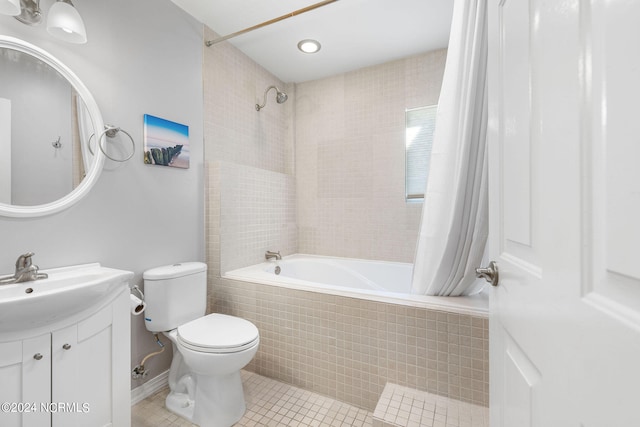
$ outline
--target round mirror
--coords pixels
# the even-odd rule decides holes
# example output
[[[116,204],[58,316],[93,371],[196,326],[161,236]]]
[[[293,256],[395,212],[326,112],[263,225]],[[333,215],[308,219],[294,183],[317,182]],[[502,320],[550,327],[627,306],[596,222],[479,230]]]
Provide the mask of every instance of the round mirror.
[[[55,213],[75,203],[87,194],[98,178],[104,163],[104,155],[99,149],[95,150],[96,139],[102,132],[104,125],[99,109],[93,97],[86,87],[72,71],[57,59],[42,49],[18,39],[0,35],[0,215],[14,217],[33,217]],[[90,150],[89,143],[95,148]]]

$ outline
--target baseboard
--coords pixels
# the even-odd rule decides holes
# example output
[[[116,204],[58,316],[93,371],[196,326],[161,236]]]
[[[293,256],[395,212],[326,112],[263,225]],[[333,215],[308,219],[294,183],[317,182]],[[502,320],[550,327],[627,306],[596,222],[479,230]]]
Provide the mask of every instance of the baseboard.
[[[131,404],[132,406],[136,404],[160,390],[168,385],[168,375],[169,371],[167,370],[157,376],[148,381],[141,385],[131,390]]]

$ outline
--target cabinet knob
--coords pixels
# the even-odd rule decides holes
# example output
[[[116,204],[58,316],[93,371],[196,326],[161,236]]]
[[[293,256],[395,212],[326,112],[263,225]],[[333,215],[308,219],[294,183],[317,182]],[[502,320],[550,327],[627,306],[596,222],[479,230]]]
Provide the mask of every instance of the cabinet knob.
[[[63,345],[62,348],[66,350],[69,350],[71,347],[71,345],[67,343]]]
[[[44,356],[40,353],[37,353],[32,357],[36,360],[41,360],[43,357]]]

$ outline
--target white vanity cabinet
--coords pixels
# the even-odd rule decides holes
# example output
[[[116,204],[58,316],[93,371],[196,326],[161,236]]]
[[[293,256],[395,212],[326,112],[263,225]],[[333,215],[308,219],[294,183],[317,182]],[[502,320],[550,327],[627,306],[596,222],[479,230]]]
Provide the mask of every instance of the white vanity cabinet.
[[[71,322],[60,321],[51,324],[48,331],[37,331],[37,335],[0,342],[0,402],[2,406],[0,414],[0,427],[107,427],[130,427],[130,384],[129,380],[130,330],[129,297],[127,286],[107,303],[74,317]]]
[[[0,389],[0,426],[15,427],[47,426],[51,425],[51,416],[47,413],[32,411],[31,407],[25,409],[24,404],[28,402],[51,402],[51,341],[50,334],[47,334],[28,339],[0,343],[0,381],[2,385]]]

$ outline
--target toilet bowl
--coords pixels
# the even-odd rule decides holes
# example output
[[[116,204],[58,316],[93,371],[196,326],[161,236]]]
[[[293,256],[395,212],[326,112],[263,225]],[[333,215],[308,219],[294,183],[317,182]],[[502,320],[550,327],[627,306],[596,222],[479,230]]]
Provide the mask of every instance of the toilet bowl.
[[[147,308],[145,322],[147,329],[153,332],[162,332],[173,342],[173,358],[169,373],[170,392],[166,400],[166,407],[176,414],[202,427],[229,427],[241,419],[246,409],[240,370],[250,362],[257,352],[259,344],[259,332],[255,325],[247,320],[229,315],[215,313],[204,316],[204,306],[201,301],[206,301],[206,265],[199,263],[184,263],[148,270],[144,275]]]

